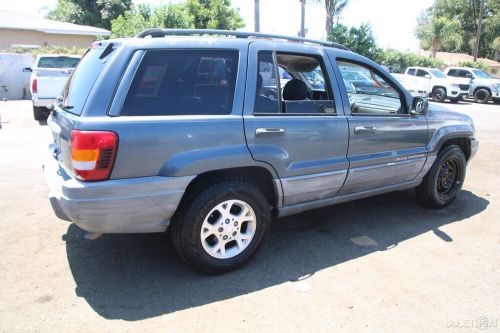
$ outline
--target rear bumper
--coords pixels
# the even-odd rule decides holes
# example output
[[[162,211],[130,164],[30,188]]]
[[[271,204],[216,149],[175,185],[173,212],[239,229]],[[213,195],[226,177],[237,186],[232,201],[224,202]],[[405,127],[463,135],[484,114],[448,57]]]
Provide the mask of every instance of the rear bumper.
[[[40,107],[48,107],[56,103],[57,100],[54,98],[45,98],[41,99],[37,98],[33,98],[32,100],[33,102],[33,106]]]
[[[45,176],[49,189],[49,200],[56,215],[61,219],[73,222],[86,231],[97,233],[137,233],[162,232],[166,230],[187,186],[194,176],[178,177],[159,177],[159,176],[97,182],[82,182],[69,176],[54,158],[49,157],[43,167]]]

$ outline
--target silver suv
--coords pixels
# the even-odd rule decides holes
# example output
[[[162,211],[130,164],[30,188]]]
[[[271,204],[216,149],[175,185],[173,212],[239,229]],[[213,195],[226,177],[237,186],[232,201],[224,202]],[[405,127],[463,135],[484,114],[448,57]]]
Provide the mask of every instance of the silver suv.
[[[379,65],[337,44],[283,36],[215,30],[166,30],[152,29],[139,34],[136,38],[107,40],[95,43],[87,52],[68,81],[61,104],[54,109],[48,121],[54,137],[44,168],[53,208],[59,218],[74,222],[93,238],[103,233],[141,233],[169,231],[177,252],[191,266],[205,273],[220,273],[240,266],[254,254],[268,232],[272,215],[281,216],[392,191],[415,188],[421,203],[437,209],[452,203],[462,187],[467,163],[474,155],[478,146],[471,118],[465,115],[429,108],[427,100],[411,95]],[[345,72],[359,72],[362,79],[342,79]]]
[[[492,77],[487,73],[480,69],[461,67],[449,67],[443,72],[448,76],[462,81],[462,86],[468,86],[469,96],[474,98],[475,102],[480,103],[487,103],[491,100],[496,104],[500,104],[500,80]]]

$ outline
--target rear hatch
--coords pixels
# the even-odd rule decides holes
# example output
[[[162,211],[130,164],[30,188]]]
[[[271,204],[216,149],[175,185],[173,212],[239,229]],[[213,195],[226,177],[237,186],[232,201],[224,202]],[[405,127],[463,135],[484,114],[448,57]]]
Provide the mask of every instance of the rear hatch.
[[[40,56],[38,59],[34,69],[37,79],[37,98],[50,98],[54,99],[61,95],[62,90],[69,77],[78,63],[79,59],[78,57],[63,56]]]
[[[106,61],[113,50],[113,44],[104,42],[95,42],[92,46],[84,55],[62,89],[62,100],[54,108],[48,120],[48,124],[51,130],[53,137],[53,142],[50,148],[53,155],[68,172],[72,175],[71,158],[71,134],[76,122],[80,119],[83,110],[88,97],[96,81],[104,68],[109,62]]]

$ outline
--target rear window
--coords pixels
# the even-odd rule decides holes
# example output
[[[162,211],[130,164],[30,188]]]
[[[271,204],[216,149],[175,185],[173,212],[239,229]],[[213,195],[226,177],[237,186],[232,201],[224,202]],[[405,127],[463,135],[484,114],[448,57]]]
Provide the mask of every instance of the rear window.
[[[49,69],[54,68],[75,68],[77,65],[80,59],[79,58],[64,56],[59,56],[57,57],[41,57],[38,62],[37,67],[38,68],[45,68]]]
[[[87,98],[94,84],[102,70],[106,61],[107,57],[112,51],[112,49],[106,45],[103,45],[98,47],[89,49],[81,59],[68,81],[63,91],[63,102],[61,107],[74,114],[80,115]]]
[[[145,55],[133,80],[122,109],[122,115],[135,116],[174,115],[222,115],[231,113],[237,72],[238,51],[234,50],[149,50]]]

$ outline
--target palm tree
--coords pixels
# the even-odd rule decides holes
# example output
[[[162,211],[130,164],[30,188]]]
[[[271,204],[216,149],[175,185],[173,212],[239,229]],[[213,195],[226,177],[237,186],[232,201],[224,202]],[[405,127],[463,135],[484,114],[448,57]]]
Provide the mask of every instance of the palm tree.
[[[496,37],[493,42],[492,44],[492,48],[495,50],[494,59],[495,61],[499,61],[500,59],[500,37]]]
[[[463,43],[460,32],[460,22],[457,20],[451,20],[444,17],[427,17],[425,23],[420,25],[419,26],[416,31],[416,36],[421,40],[421,46],[425,49],[430,49],[432,53],[431,56],[435,58],[437,52],[444,49],[453,50],[458,50]]]
[[[326,13],[326,30],[327,34],[330,32],[334,25],[333,23],[335,17],[339,17],[341,13],[349,3],[349,0],[315,0],[315,1],[320,3],[324,6]]]

